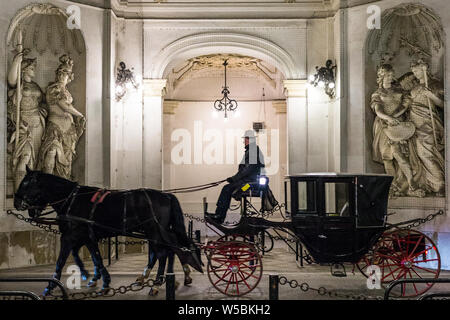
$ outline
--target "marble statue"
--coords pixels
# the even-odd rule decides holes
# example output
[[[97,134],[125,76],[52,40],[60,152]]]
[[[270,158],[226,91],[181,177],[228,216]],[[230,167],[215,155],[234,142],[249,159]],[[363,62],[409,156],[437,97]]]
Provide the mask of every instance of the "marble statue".
[[[44,96],[42,91],[38,84],[33,80],[37,63],[36,59],[24,58],[24,51],[20,49],[14,58],[7,78],[8,86],[8,109],[8,145],[9,153],[11,157],[11,166],[14,182],[15,191],[26,174],[26,165],[30,168],[34,169],[36,164],[37,158],[45,128],[45,119],[47,115],[47,111],[44,104]]]
[[[47,87],[46,94],[46,99],[49,111],[47,124],[42,143],[39,153],[38,166],[44,172],[57,175],[71,180],[71,174],[72,162],[76,153],[75,148],[80,137],[83,133],[85,128],[85,118],[73,105],[73,98],[66,86],[75,78],[72,71],[73,65],[73,60],[66,54],[59,57],[60,64],[56,71],[56,80]]]
[[[374,161],[378,162],[383,164],[387,174],[394,176],[394,180],[391,189],[391,196],[396,196],[405,195],[417,197],[425,197],[425,191],[420,188],[414,178],[416,173],[411,166],[409,159],[411,139],[415,132],[415,125],[407,120],[407,112],[411,102],[408,96],[404,94],[401,89],[393,85],[394,68],[388,64],[384,64],[378,68],[377,75],[378,88],[371,96],[371,100],[370,105],[376,116],[373,126],[373,141],[372,148]]]
[[[441,21],[434,11],[419,3],[404,3],[385,10],[381,17],[381,28],[370,30],[366,42],[366,56],[368,65],[366,80],[372,81],[374,66],[382,66],[377,69],[378,87],[367,92],[372,110],[377,114],[373,127],[373,141],[372,148],[374,161],[383,164],[386,173],[394,176],[391,192],[392,197],[445,197],[445,164],[444,95],[443,82],[435,78],[443,76],[445,53],[444,39],[445,35]],[[391,66],[395,67],[401,77],[394,80],[394,72]],[[428,205],[424,202],[418,201],[413,203],[420,207]],[[399,201],[397,205],[407,203]]]
[[[443,100],[444,92],[443,86],[441,82],[431,77],[428,71],[428,66],[424,61],[420,60],[411,64],[411,70],[417,80],[410,92],[412,101],[409,113],[410,120],[416,126],[416,131],[413,138],[414,142],[414,146],[421,165],[421,182],[422,186],[427,192],[439,197],[444,197],[445,179],[444,146],[445,148],[444,138],[445,134],[441,112],[437,108],[444,108],[444,102]]]

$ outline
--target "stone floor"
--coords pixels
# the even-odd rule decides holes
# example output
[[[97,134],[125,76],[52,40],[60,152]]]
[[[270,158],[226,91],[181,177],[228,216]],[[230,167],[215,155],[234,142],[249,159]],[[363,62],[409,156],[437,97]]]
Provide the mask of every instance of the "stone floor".
[[[351,265],[346,266],[347,270],[347,277],[331,277],[329,266],[311,265],[306,264],[302,267],[298,266],[292,253],[288,252],[284,243],[277,242],[274,249],[263,257],[263,265],[264,269],[263,276],[257,288],[245,296],[238,298],[231,298],[220,293],[211,284],[207,275],[193,271],[191,275],[194,281],[191,286],[183,286],[183,275],[181,266],[176,259],[175,272],[176,278],[181,284],[176,293],[176,300],[215,300],[230,299],[253,300],[265,300],[269,298],[269,274],[278,274],[291,280],[295,280],[299,283],[305,282],[315,288],[324,287],[328,290],[342,294],[380,296],[384,293],[384,289],[372,290],[367,289],[367,279],[356,270],[353,275]],[[131,284],[142,271],[146,264],[147,254],[128,254],[120,256],[119,260],[114,260],[108,269],[112,277],[112,287]],[[50,277],[55,269],[52,265],[8,270],[0,270],[0,277]],[[279,299],[300,300],[345,299],[318,295],[316,291],[303,292],[298,288],[293,290],[287,285],[279,286]],[[165,300],[165,287],[161,286],[158,296],[148,296],[149,289],[147,288],[141,291],[124,294],[119,294],[109,299]],[[15,284],[0,282],[0,290],[29,290],[41,295],[45,284],[37,283]],[[431,292],[450,291],[450,284],[439,284],[432,288]],[[68,290],[72,292],[92,290],[86,288],[87,282],[82,282],[82,290]],[[442,271],[440,278],[450,278],[450,271]],[[92,263],[86,263],[87,269],[92,272]],[[64,274],[61,282],[65,283],[69,274]]]

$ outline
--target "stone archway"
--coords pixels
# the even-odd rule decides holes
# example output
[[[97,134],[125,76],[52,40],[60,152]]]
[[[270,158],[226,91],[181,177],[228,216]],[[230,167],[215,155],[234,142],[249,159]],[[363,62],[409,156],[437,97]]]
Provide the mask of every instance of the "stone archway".
[[[170,43],[162,49],[151,63],[151,69],[147,75],[149,79],[144,79],[144,186],[161,186],[162,176],[155,176],[155,168],[162,165],[162,155],[149,151],[161,146],[161,138],[162,124],[160,120],[162,116],[162,107],[166,78],[172,67],[181,61],[203,55],[220,53],[229,54],[236,54],[258,58],[268,62],[280,70],[285,79],[283,83],[287,100],[288,120],[288,169],[290,173],[298,173],[306,171],[307,145],[307,117],[306,80],[301,79],[303,70],[297,65],[289,52],[272,42],[259,37],[236,33],[223,33],[211,32],[186,36]]]

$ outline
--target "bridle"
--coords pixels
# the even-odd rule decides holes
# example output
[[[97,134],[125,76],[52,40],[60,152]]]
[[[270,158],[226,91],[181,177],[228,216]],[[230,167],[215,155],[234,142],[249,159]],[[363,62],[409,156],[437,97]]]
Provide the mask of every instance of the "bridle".
[[[77,183],[72,190],[68,196],[64,198],[50,203],[51,202],[45,203],[47,204],[37,206],[37,205],[31,206],[33,205],[29,205],[29,199],[25,199],[24,197],[21,197],[16,194],[15,197],[16,198],[21,201],[24,206],[26,207],[25,210],[36,210],[37,212],[38,213],[34,214],[32,218],[35,219],[48,215],[56,211],[55,209],[45,212],[43,212],[46,208],[50,206],[52,207],[60,203],[63,203],[62,207],[64,207],[68,201],[72,199],[76,194],[78,191],[80,186]],[[41,198],[40,196],[35,199],[34,198],[32,202],[37,201]]]

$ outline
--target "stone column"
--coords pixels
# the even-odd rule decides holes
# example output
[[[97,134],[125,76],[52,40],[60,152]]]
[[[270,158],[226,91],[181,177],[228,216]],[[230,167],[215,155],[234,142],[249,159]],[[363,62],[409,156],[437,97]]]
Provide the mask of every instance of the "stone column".
[[[287,171],[288,175],[298,174],[307,172],[308,139],[308,120],[307,103],[306,90],[307,80],[284,80],[283,85],[284,83],[287,107],[287,140],[288,166]]]
[[[165,93],[166,79],[144,79],[143,83],[144,87],[143,93],[144,97],[143,116],[143,187],[150,188],[161,189],[162,183],[162,119],[163,97]]]

